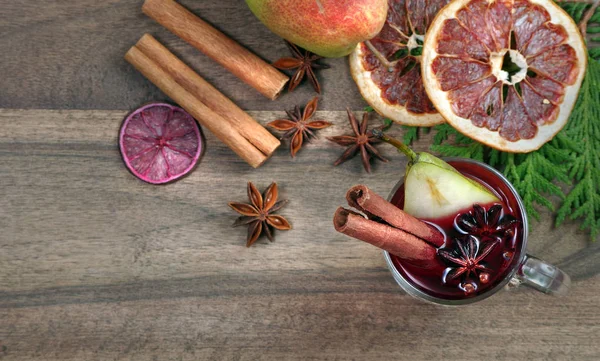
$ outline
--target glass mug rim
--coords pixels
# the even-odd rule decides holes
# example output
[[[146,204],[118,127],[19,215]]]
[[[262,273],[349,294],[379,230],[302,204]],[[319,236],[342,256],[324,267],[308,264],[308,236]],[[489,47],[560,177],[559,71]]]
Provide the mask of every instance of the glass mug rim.
[[[447,162],[461,162],[474,164],[483,168],[490,172],[500,179],[508,188],[516,200],[522,216],[522,220],[523,234],[519,253],[519,257],[512,268],[498,284],[492,288],[476,296],[462,299],[447,299],[433,296],[418,288],[401,274],[392,262],[390,255],[387,251],[383,251],[384,257],[389,268],[395,280],[402,289],[410,295],[419,299],[437,304],[451,306],[465,305],[477,302],[492,296],[506,286],[515,276],[525,261],[527,256],[526,251],[529,229],[527,215],[523,201],[514,187],[502,173],[487,164],[473,159],[456,157],[444,157],[443,160]],[[394,187],[386,200],[391,201],[398,190],[404,183],[404,176]]]

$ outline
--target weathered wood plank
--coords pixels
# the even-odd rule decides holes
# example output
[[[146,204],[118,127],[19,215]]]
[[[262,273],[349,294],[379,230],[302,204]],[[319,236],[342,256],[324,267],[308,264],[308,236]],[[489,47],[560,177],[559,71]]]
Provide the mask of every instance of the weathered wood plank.
[[[377,272],[377,276],[365,277],[353,270],[331,278],[326,275],[277,272],[246,279],[216,276],[211,283],[202,278],[179,282],[155,282],[133,285],[116,285],[99,291],[93,296],[100,299],[93,303],[78,302],[19,308],[0,308],[0,358],[8,360],[334,360],[507,360],[563,360],[596,361],[600,350],[596,341],[600,326],[597,310],[600,278],[596,277],[579,283],[570,296],[560,299],[544,296],[530,290],[503,293],[481,303],[463,308],[442,308],[418,302],[400,293],[385,272]],[[65,292],[72,294],[80,292],[77,287]],[[148,296],[162,292],[164,297],[154,298]],[[244,290],[263,289],[257,293]],[[49,290],[44,297],[54,297]],[[111,294],[114,299],[101,299]]]
[[[285,145],[260,169],[254,171],[208,133],[207,150],[198,168],[185,179],[167,186],[150,186],[136,179],[123,166],[117,147],[117,133],[125,111],[78,111],[0,110],[0,150],[3,185],[0,190],[0,227],[3,231],[0,275],[0,291],[26,291],[49,287],[92,285],[210,275],[237,274],[251,275],[272,272],[342,269],[378,269],[384,265],[381,254],[368,246],[336,234],[331,226],[331,217],[336,207],[344,204],[344,191],[356,183],[365,183],[382,194],[387,194],[404,172],[405,160],[388,146],[380,146],[384,154],[392,160],[389,164],[375,163],[374,174],[366,175],[358,158],[336,168],[331,165],[344,149],[325,140],[325,136],[350,131],[344,112],[319,112],[316,117],[334,122],[335,126],[319,132],[320,138],[303,149],[295,160],[290,159]],[[249,180],[264,188],[273,180],[279,183],[283,197],[290,199],[290,204],[281,212],[293,222],[294,230],[277,234],[277,241],[270,244],[264,241],[249,249],[244,248],[245,230],[229,228],[236,216],[226,205],[230,200],[245,201],[245,184]],[[576,224],[566,225],[555,233],[550,215],[545,213],[543,222],[534,225],[529,248],[535,255],[560,264],[576,278],[586,278],[599,273],[597,244],[589,244],[585,233],[577,231]],[[264,123],[285,115],[280,112],[254,112],[255,117]],[[430,140],[423,139],[416,149],[424,149]]]
[[[167,100],[161,92],[123,60],[124,53],[145,33],[149,32],[211,83],[245,109],[260,110],[279,110],[307,101],[314,92],[307,82],[293,93],[284,95],[276,102],[268,100],[213,61],[141,13],[142,1],[105,1],[83,0],[73,2],[41,0],[37,1],[3,2],[0,13],[0,79],[0,108],[107,109],[130,109],[152,100]],[[290,55],[282,40],[273,34],[254,17],[242,0],[196,1],[184,0],[183,5],[271,63],[281,57]],[[322,109],[342,110],[349,106],[360,107],[363,102],[349,74],[347,59],[326,60],[333,68],[320,72],[320,78],[327,78],[323,85],[324,99]]]

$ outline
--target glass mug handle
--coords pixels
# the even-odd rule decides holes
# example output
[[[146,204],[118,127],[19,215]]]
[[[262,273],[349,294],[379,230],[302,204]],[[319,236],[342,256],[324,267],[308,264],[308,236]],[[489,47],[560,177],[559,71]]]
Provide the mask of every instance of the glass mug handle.
[[[523,284],[545,293],[555,295],[565,295],[569,290],[571,282],[570,277],[558,268],[539,259],[530,255],[526,255],[524,260],[519,270],[509,284],[514,287]]]

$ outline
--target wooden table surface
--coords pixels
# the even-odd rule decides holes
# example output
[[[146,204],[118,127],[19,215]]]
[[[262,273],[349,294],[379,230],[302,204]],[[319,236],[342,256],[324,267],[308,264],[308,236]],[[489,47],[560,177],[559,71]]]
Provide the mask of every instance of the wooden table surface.
[[[388,147],[379,147],[392,162],[374,165],[374,174],[365,174],[358,158],[336,168],[331,165],[343,150],[323,137],[349,131],[344,108],[359,110],[365,105],[350,77],[345,58],[326,61],[333,67],[320,73],[324,92],[317,117],[335,123],[291,160],[285,145],[262,167],[254,171],[206,131],[207,149],[199,167],[187,178],[167,186],[151,186],[136,179],[124,168],[117,146],[117,133],[125,113],[143,103],[168,99],[122,59],[124,52],[148,31],[263,124],[285,114],[281,111],[307,102],[313,94],[308,84],[272,103],[141,13],[141,0],[3,1],[0,10],[0,359],[7,360],[433,360],[599,360],[600,243],[594,243],[573,223],[554,230],[550,212],[533,225],[528,251],[561,267],[574,278],[570,295],[559,299],[524,288],[503,292],[483,302],[462,308],[444,308],[422,303],[402,293],[387,270],[381,251],[333,232],[331,220],[334,209],[343,203],[346,188],[361,182],[386,195],[403,174],[406,161]],[[227,201],[246,201],[246,181],[253,181],[262,189],[275,180],[290,203],[281,213],[293,223],[293,231],[276,233],[276,242],[261,240],[250,249],[245,248],[245,229],[229,227],[237,216],[227,206]],[[240,0],[187,1],[183,4],[270,62],[288,54],[283,42],[261,25]],[[416,146],[424,151],[430,140],[426,136]],[[391,131],[400,136],[400,126]]]

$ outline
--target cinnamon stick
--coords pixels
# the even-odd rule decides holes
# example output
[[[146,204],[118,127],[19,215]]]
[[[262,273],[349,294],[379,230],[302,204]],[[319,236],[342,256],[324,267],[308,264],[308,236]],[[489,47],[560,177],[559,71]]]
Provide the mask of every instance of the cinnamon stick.
[[[152,60],[159,65],[179,84],[195,97],[232,124],[239,133],[268,157],[279,147],[280,141],[239,107],[184,63],[153,37],[149,34],[144,34],[135,46]]]
[[[216,113],[187,91],[180,85],[164,70],[157,64],[145,55],[141,50],[134,46],[125,54],[125,59],[166,94],[187,111],[205,127],[207,128],[218,138],[249,164],[256,168],[268,158],[246,139],[227,121],[223,117]]]
[[[411,234],[399,229],[367,219],[355,212],[339,207],[334,214],[334,226],[336,231],[371,244],[388,252],[395,255],[408,263],[412,264],[419,267],[429,269],[437,269],[441,267],[436,257],[436,249],[421,239]]]
[[[369,218],[378,217],[392,226],[403,230],[417,237],[422,239],[436,247],[441,247],[444,243],[444,236],[441,232],[400,209],[377,194],[364,185],[357,185],[348,190],[346,197],[349,205],[367,214]]]
[[[289,78],[254,54],[207,23],[196,16],[179,4],[172,0],[146,0],[141,10],[147,15],[196,48],[223,66],[243,81],[257,90],[272,101],[278,97]]]

